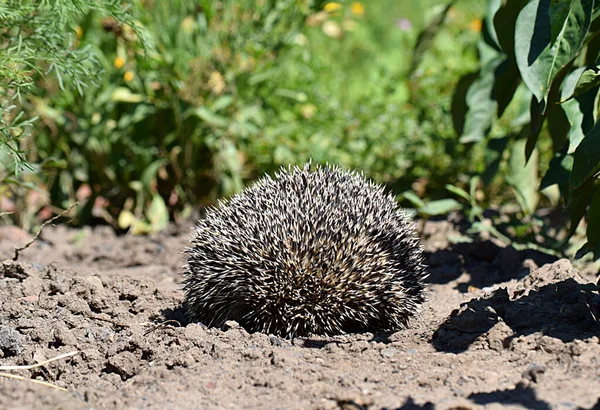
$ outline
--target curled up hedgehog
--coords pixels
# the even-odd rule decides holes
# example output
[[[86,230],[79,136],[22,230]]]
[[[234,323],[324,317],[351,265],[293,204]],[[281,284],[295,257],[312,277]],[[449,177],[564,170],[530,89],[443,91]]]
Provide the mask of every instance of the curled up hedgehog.
[[[382,187],[355,173],[328,166],[311,169],[308,164],[301,168],[283,169],[272,178],[267,175],[239,194],[211,209],[197,225],[190,246],[186,249],[185,282],[185,306],[190,319],[212,326],[222,326],[226,320],[234,320],[247,330],[274,334],[285,337],[316,335],[332,335],[353,332],[391,331],[404,328],[423,302],[426,269],[412,222],[398,206],[392,195],[386,195]]]

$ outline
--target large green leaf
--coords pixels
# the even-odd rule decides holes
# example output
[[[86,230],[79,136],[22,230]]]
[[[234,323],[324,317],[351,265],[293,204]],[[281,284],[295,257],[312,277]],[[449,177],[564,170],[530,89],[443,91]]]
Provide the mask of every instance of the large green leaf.
[[[562,106],[571,126],[568,134],[569,142],[569,148],[568,153],[573,153],[581,142],[586,134],[592,129],[595,120],[596,102],[598,90],[596,86],[580,94],[576,97],[564,102]],[[563,86],[561,92],[561,99],[566,100],[568,96],[572,96],[582,75],[586,72],[584,67],[575,70],[568,75],[563,82]]]
[[[494,27],[485,24],[478,46],[479,53],[482,66],[478,77],[470,86],[466,93],[465,100],[468,109],[465,114],[464,125],[459,141],[463,143],[477,142],[483,140],[489,132],[498,113],[498,103],[496,99],[499,94],[502,98],[502,112],[511,100],[518,83],[518,77],[515,87],[506,87],[510,81],[502,75],[507,73],[506,68],[509,64],[504,53],[500,50],[493,37],[494,32],[487,32]],[[507,95],[503,90],[512,90]],[[500,81],[504,84],[499,87]],[[519,75],[518,71],[513,73]]]
[[[581,142],[575,151],[573,169],[570,178],[570,184],[571,190],[575,190],[583,184],[590,182],[596,172],[600,171],[600,122],[599,120]]]
[[[568,12],[554,41],[552,24],[558,24],[562,20],[551,21],[550,8],[551,0],[533,0],[522,9],[517,19],[515,31],[515,56],[522,78],[541,105],[541,111],[545,113],[546,99],[555,76],[564,67],[577,55],[589,30],[594,0],[571,0]]]
[[[498,8],[493,16],[493,22],[496,34],[497,41],[502,49],[511,60],[515,60],[515,29],[517,17],[524,6],[527,4],[528,0],[512,0],[508,1],[504,1],[500,8]]]

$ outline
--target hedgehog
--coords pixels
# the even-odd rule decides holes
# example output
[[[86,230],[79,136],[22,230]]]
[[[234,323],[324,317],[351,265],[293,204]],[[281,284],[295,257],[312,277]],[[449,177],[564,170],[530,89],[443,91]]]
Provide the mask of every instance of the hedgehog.
[[[190,245],[184,251],[186,262],[184,268],[185,309],[189,319],[220,328],[226,321],[233,320],[248,331],[265,333],[290,338],[317,335],[331,336],[339,334],[401,330],[407,327],[410,318],[416,314],[424,300],[426,267],[413,222],[399,206],[392,194],[386,194],[384,188],[356,172],[329,165],[312,167],[310,163],[303,166],[283,168],[272,177],[266,175],[241,192],[207,210],[205,217],[197,223]]]

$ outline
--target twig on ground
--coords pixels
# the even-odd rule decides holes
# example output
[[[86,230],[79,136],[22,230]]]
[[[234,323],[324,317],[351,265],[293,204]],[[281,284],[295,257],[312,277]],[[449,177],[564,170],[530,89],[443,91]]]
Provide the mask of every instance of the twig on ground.
[[[66,358],[71,357],[79,353],[79,351],[73,351],[49,359],[36,364],[30,365],[22,365],[4,366],[0,366],[0,371],[13,370],[31,370],[45,365],[58,360]],[[17,380],[28,381],[37,384],[42,385],[63,391],[68,391],[64,388],[51,383],[37,380],[17,375],[1,372],[0,373],[0,377],[12,378]]]
[[[60,360],[64,358],[71,357],[79,353],[79,351],[71,351],[73,352],[66,353],[38,363],[31,365],[24,365],[4,366],[0,366],[0,371],[13,370],[31,370],[45,365],[55,361]]]
[[[0,377],[4,377],[18,380],[31,382],[37,384],[42,385],[63,391],[67,391],[67,389],[51,383],[28,378],[21,376],[5,373],[0,372]]]
[[[27,243],[23,246],[15,249],[15,254],[12,261],[17,261],[19,256],[19,252],[20,252],[26,249],[38,239],[41,234],[44,227],[49,224],[53,222],[59,218],[63,216],[68,212],[75,206],[79,205],[79,202],[74,202],[76,203],[71,204],[67,209],[57,215],[46,221],[41,225],[39,230],[37,234]]]

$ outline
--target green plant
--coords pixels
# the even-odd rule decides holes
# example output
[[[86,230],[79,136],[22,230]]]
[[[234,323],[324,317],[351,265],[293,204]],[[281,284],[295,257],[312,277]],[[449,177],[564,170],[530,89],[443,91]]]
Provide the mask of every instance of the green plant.
[[[176,220],[186,217],[197,203],[212,203],[239,190],[248,181],[288,163],[331,162],[359,170],[401,192],[417,178],[425,182],[427,193],[440,189],[457,174],[468,174],[479,160],[459,160],[465,148],[456,143],[449,115],[453,86],[457,78],[475,67],[477,58],[471,47],[479,34],[469,26],[477,11],[456,9],[441,28],[444,35],[438,36],[415,66],[410,59],[420,28],[439,11],[432,0],[421,8],[388,0],[380,4],[339,3],[335,11],[320,2],[294,0],[243,2],[234,0],[211,2],[154,0],[135,2],[131,11],[155,46],[155,51],[147,54],[137,42],[130,41],[126,28],[91,13],[81,21],[80,45],[100,51],[98,58],[104,70],[96,84],[80,95],[73,86],[62,91],[49,82],[31,98],[30,115],[40,115],[43,125],[35,133],[36,155],[63,166],[36,175],[50,193],[52,204],[63,206],[77,199],[83,204],[74,222],[84,224],[99,218],[118,227],[140,233],[161,229],[169,217]],[[447,59],[448,66],[440,69],[439,58]],[[398,19],[414,26],[401,28]]]
[[[100,66],[97,56],[90,47],[78,47],[78,22],[82,17],[93,11],[109,16],[123,24],[129,24],[138,35],[143,35],[121,1],[96,1],[88,0],[66,1],[7,0],[0,3],[0,194],[13,197],[20,191],[36,188],[32,182],[19,177],[20,171],[41,172],[60,164],[49,159],[41,164],[31,163],[27,155],[32,144],[30,138],[38,117],[29,115],[25,107],[28,98],[37,88],[42,81],[55,79],[60,90],[71,84],[81,95],[85,88],[93,84]]]
[[[597,120],[598,78],[600,50],[600,6],[592,0],[553,1],[549,0],[512,1],[490,0],[479,43],[481,68],[477,74],[466,77],[457,91],[463,98],[457,98],[454,112],[461,143],[468,146],[486,141],[487,168],[483,173],[484,181],[489,182],[503,167],[511,171],[512,177],[507,180],[526,215],[531,215],[538,205],[541,188],[553,202],[560,196],[569,213],[570,223],[566,237],[571,237],[584,216],[587,223],[587,242],[578,254],[592,251],[596,260],[600,257],[600,193],[598,178],[600,167],[600,126]],[[540,172],[544,175],[540,182]]]

